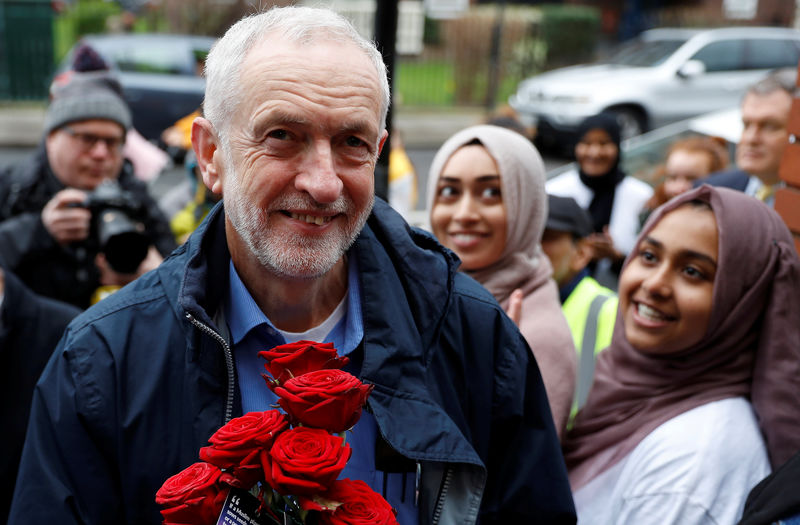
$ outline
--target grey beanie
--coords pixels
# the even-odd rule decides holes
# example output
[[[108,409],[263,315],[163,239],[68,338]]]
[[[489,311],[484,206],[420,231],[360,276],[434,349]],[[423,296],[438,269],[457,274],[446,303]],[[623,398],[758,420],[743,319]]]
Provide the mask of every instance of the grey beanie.
[[[131,126],[131,113],[125,101],[112,90],[95,84],[83,83],[69,86],[73,89],[65,89],[54,98],[48,108],[45,116],[44,125],[45,135],[72,122],[95,119],[114,121],[127,131]]]

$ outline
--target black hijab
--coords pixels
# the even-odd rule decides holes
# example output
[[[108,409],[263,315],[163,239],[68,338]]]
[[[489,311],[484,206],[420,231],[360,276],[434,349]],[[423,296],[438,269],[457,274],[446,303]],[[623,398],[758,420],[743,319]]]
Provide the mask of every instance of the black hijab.
[[[593,191],[594,195],[588,210],[592,217],[594,230],[599,233],[609,224],[614,201],[615,191],[617,184],[622,181],[625,176],[624,172],[619,168],[620,153],[618,153],[617,158],[610,170],[603,175],[590,176],[586,174],[579,168],[579,176],[582,183]],[[621,144],[621,130],[615,116],[609,113],[602,113],[586,118],[577,129],[577,135],[579,143],[589,131],[600,129],[606,132],[617,147],[619,152]]]

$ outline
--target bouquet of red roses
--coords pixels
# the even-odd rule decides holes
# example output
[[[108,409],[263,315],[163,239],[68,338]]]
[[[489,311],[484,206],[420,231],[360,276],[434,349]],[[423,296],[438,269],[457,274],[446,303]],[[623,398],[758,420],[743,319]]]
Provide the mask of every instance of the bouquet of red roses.
[[[345,432],[357,423],[372,387],[341,369],[348,361],[348,357],[340,357],[331,343],[322,344],[309,341],[301,341],[260,352],[269,375],[263,375],[268,385],[278,398],[279,409],[249,413],[230,421],[211,436],[209,445],[198,452],[201,460],[166,481],[155,495],[166,524],[259,524],[314,523],[335,525],[354,524],[397,524],[394,509],[364,482],[338,478],[350,456],[351,450],[345,439]]]

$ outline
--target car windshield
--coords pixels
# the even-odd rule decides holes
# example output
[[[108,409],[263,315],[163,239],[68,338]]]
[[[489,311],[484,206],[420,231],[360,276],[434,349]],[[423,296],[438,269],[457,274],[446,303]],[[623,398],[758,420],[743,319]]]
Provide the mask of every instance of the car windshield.
[[[687,38],[676,38],[672,39],[646,40],[637,39],[621,46],[618,51],[604,62],[605,63],[636,67],[651,67],[659,65],[663,62],[677,49],[686,42]]]
[[[129,72],[166,74],[171,75],[197,75],[197,62],[204,60],[211,43],[206,47],[193,47],[189,42],[169,41],[154,39],[140,39],[134,42],[123,39],[119,40],[109,39],[90,41],[90,45],[98,49],[101,54],[113,62],[120,71]]]

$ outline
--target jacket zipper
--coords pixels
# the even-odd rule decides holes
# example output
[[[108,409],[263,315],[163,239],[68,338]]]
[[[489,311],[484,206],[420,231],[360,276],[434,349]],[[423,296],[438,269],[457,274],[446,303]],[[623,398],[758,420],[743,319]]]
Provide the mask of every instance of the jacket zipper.
[[[444,501],[448,491],[452,476],[453,468],[447,465],[438,496],[432,519],[432,525],[438,524],[443,511]]]
[[[416,461],[415,478],[414,506],[417,507],[419,502],[420,489],[421,475],[421,463],[418,461]]]
[[[223,348],[225,357],[227,372],[227,390],[225,410],[225,416],[224,423],[228,423],[232,418],[234,390],[234,370],[232,352],[230,347],[223,337],[216,331],[212,328],[198,320],[190,313],[186,313],[186,318],[196,327],[217,341]]]

